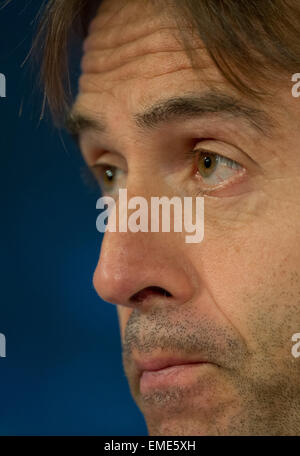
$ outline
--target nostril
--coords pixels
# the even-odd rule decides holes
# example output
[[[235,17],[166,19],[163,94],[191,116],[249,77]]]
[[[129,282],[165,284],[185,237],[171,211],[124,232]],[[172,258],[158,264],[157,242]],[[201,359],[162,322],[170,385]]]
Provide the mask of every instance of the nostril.
[[[155,286],[151,286],[143,289],[133,295],[130,299],[131,302],[140,302],[147,298],[150,295],[160,295],[168,297],[171,297],[171,295],[168,291],[163,288]]]

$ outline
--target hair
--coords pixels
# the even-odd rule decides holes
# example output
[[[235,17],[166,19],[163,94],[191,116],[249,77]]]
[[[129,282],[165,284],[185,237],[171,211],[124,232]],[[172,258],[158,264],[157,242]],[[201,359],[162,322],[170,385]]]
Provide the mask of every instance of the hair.
[[[227,81],[242,93],[252,97],[261,97],[267,94],[266,88],[270,79],[291,75],[299,70],[300,56],[300,0],[169,0],[170,11],[176,21],[188,54],[193,59],[193,54],[188,45],[188,37],[185,33],[186,25],[194,27],[213,61]],[[68,60],[69,47],[75,34],[83,40],[87,36],[89,23],[101,5],[102,0],[49,0],[43,10],[36,37],[31,52],[37,50],[41,51],[40,78],[44,92],[44,101],[47,101],[55,120],[67,111],[72,96],[69,81]],[[156,3],[165,2],[165,0],[156,0]]]

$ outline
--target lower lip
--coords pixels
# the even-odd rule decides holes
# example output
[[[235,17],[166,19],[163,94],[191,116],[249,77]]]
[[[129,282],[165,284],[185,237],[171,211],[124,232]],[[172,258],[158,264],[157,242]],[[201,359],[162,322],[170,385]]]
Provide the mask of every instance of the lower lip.
[[[161,389],[172,386],[172,385],[181,386],[187,385],[194,381],[195,381],[195,374],[199,373],[199,369],[200,369],[209,364],[205,362],[201,363],[196,363],[180,365],[171,366],[166,368],[154,371],[143,371],[140,380],[140,390],[141,394],[145,394],[149,392],[154,389]]]

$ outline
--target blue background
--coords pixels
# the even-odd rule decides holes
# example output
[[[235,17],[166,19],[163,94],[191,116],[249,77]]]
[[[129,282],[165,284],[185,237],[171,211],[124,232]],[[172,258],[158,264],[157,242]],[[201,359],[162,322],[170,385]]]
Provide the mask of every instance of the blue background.
[[[147,435],[143,417],[132,400],[121,363],[121,349],[116,307],[100,300],[92,286],[92,275],[99,256],[101,236],[96,229],[96,201],[99,195],[83,183],[81,171],[84,164],[76,147],[67,135],[56,130],[49,119],[39,122],[41,95],[36,88],[37,74],[30,64],[22,65],[31,45],[35,24],[34,19],[42,1],[12,0],[11,4],[0,12],[0,73],[5,74],[7,83],[7,98],[0,98],[1,131],[0,136],[1,159],[0,198],[1,217],[0,230],[1,275],[0,332],[6,334],[7,358],[0,358],[0,435]]]

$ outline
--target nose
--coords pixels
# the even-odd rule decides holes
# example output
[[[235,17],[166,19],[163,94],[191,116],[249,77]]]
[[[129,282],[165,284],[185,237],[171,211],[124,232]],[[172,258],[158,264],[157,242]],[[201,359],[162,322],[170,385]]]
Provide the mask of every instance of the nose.
[[[188,262],[180,245],[180,240],[177,233],[169,232],[131,232],[128,228],[127,232],[114,232],[106,231],[103,238],[99,260],[93,278],[93,284],[99,296],[106,302],[129,307],[141,306],[141,303],[162,302],[167,302],[175,304],[184,303],[192,299],[195,291],[195,284],[192,267]]]

